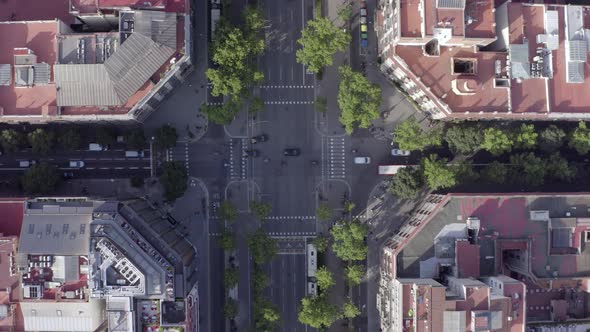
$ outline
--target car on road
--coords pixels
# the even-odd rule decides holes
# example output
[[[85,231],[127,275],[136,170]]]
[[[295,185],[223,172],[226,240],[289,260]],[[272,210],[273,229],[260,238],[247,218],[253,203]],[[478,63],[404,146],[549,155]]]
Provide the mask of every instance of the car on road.
[[[99,144],[95,143],[90,143],[89,146],[88,150],[91,151],[104,151],[108,150],[108,146],[103,146]]]
[[[19,167],[23,168],[27,168],[31,167],[31,166],[36,164],[36,161],[34,160],[27,160],[23,161],[19,161]]]
[[[355,157],[354,159],[354,163],[357,164],[370,164],[371,162],[371,158],[369,157]]]
[[[144,152],[142,151],[126,151],[125,153],[125,157],[131,158],[144,157]]]
[[[72,168],[80,168],[84,167],[85,164],[84,161],[80,161],[79,160],[75,161],[70,161],[69,163],[69,167]]]
[[[395,156],[409,156],[411,152],[406,150],[396,149],[392,149],[391,152],[392,155]]]
[[[286,148],[284,151],[284,156],[299,156],[300,154],[300,149],[298,148]]]
[[[262,135],[258,135],[251,138],[251,143],[254,144],[260,143],[262,142],[266,142],[268,140],[268,136],[265,134],[260,134]]]
[[[251,149],[249,150],[245,150],[243,153],[243,157],[257,157],[261,154],[260,153],[258,150],[254,149]]]
[[[64,172],[63,174],[63,178],[66,179],[70,179],[74,177],[74,176],[73,172]]]

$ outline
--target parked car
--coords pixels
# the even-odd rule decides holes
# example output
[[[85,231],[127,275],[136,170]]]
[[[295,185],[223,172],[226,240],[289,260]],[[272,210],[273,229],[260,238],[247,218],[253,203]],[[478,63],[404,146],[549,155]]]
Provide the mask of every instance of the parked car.
[[[79,161],[80,160],[76,161],[70,161],[69,163],[69,167],[72,168],[80,168],[84,167],[85,164],[84,161]]]
[[[370,164],[371,162],[371,158],[369,157],[355,157],[354,159],[354,163],[357,164]]]
[[[125,153],[125,157],[131,158],[144,157],[144,152],[142,151],[126,151]]]
[[[95,143],[90,143],[89,146],[88,150],[91,151],[104,151],[108,150],[108,148],[107,146],[103,146],[99,144]]]
[[[300,149],[298,148],[288,148],[284,150],[284,156],[299,156],[300,154]]]
[[[406,150],[396,149],[392,149],[391,152],[392,155],[395,156],[409,156],[411,152]]]
[[[27,160],[23,161],[19,161],[19,167],[23,168],[27,168],[31,167],[31,166],[36,164],[36,161],[34,160]]]
[[[262,142],[266,142],[268,140],[268,136],[265,134],[260,134],[262,135],[258,135],[251,138],[251,143],[254,144]]]
[[[253,149],[249,150],[245,150],[243,154],[243,157],[258,157],[260,154],[261,153],[257,150]]]

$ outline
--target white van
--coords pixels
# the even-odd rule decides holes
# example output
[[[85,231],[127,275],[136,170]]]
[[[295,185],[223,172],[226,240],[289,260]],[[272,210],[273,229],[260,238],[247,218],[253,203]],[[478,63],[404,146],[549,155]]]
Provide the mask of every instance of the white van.
[[[369,157],[355,157],[354,159],[354,163],[357,164],[370,164],[371,162],[371,158]]]
[[[144,152],[142,151],[126,151],[125,154],[126,157],[131,158],[143,157],[144,156]]]
[[[107,148],[103,148],[100,144],[94,143],[90,143],[89,146],[89,151],[102,151],[107,150]]]

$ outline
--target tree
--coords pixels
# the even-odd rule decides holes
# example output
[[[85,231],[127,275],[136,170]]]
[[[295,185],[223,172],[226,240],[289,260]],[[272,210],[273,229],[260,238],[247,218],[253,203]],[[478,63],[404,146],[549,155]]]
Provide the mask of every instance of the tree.
[[[255,324],[254,324],[256,331],[267,332],[274,331],[278,324],[280,319],[280,315],[275,305],[274,305],[269,301],[265,298],[261,297],[257,297],[254,302],[253,312]]]
[[[116,139],[116,134],[114,129],[115,128],[102,126],[97,128],[96,133],[96,142],[100,145],[104,147],[106,147],[115,143]]]
[[[543,185],[546,172],[546,166],[544,160],[538,157],[532,152],[522,153],[510,157],[510,161],[513,167],[513,177],[515,181],[528,185],[536,186]]]
[[[397,174],[393,177],[390,185],[389,190],[392,194],[398,198],[403,199],[411,199],[416,198],[423,185],[422,177],[419,170],[410,167],[406,167],[398,170]]]
[[[22,146],[25,140],[24,134],[13,129],[6,129],[2,131],[0,137],[0,143],[2,147],[5,152],[14,152],[19,150]]]
[[[327,221],[331,219],[333,214],[333,210],[329,207],[327,203],[321,203],[316,210],[316,214],[318,219],[321,221]]]
[[[316,281],[318,286],[322,292],[324,292],[330,288],[334,283],[333,277],[331,272],[325,267],[327,266],[323,266],[316,270]]]
[[[296,42],[303,47],[296,52],[296,61],[306,66],[308,71],[315,73],[320,72],[322,68],[333,64],[333,57],[335,53],[344,51],[348,45],[351,39],[350,35],[335,26],[329,19],[322,17],[318,17],[313,20],[308,21],[302,32],[302,37]]]
[[[225,200],[221,202],[219,209],[219,217],[221,221],[225,221],[229,223],[233,223],[237,217],[237,211],[236,207],[229,201]]]
[[[224,306],[224,316],[228,319],[232,319],[236,317],[238,312],[238,309],[236,301],[234,299],[227,297]]]
[[[397,126],[394,131],[394,141],[398,143],[400,149],[412,151],[415,150],[422,150],[428,146],[440,146],[442,143],[442,131],[437,128],[433,129],[430,133],[425,132],[421,129],[419,124],[414,117],[411,117],[404,121]]]
[[[173,201],[183,195],[187,188],[187,182],[188,178],[187,174],[186,169],[181,163],[174,161],[170,161],[168,162],[164,162],[162,166],[162,173],[160,177],[160,182],[164,188],[165,192],[165,198],[169,201]]]
[[[360,265],[356,265],[355,264],[347,266],[345,273],[346,279],[348,282],[350,286],[355,286],[360,284],[364,275],[363,267]]]
[[[465,125],[455,125],[447,129],[445,133],[444,138],[448,145],[450,150],[455,154],[466,155],[472,154],[478,151],[483,141],[483,137],[480,126],[474,125]]]
[[[259,228],[258,230],[251,235],[248,239],[248,246],[253,258],[254,262],[257,264],[263,264],[269,261],[277,252],[279,250],[275,239],[268,237],[265,231]]]
[[[353,8],[351,3],[347,3],[349,4],[344,4],[338,9],[337,16],[341,21],[345,22],[349,20],[352,16],[353,12]]]
[[[82,140],[80,130],[77,128],[70,128],[61,132],[58,138],[58,141],[61,146],[67,150],[74,151],[80,149],[82,144]]]
[[[356,219],[349,222],[343,223],[342,225],[332,228],[331,233],[334,240],[332,248],[337,257],[341,258],[343,260],[365,260],[368,250],[367,246],[365,243],[365,239],[367,232],[367,226],[361,223]]]
[[[220,125],[225,125],[231,123],[237,114],[240,110],[242,106],[242,100],[238,97],[231,96],[227,98],[226,102],[220,105],[212,105],[202,104],[200,109],[203,114],[207,115],[208,119],[213,122]]]
[[[590,150],[590,129],[588,129],[586,124],[584,121],[580,121],[577,128],[571,134],[569,142],[569,146],[577,151],[581,155],[587,154]]]
[[[550,152],[554,151],[558,149],[563,145],[567,135],[564,130],[560,128],[555,125],[550,125],[541,132],[540,137],[540,148],[546,151]]]
[[[352,213],[352,212],[356,206],[356,205],[353,201],[349,200],[346,200],[343,205],[343,211],[348,214]]]
[[[55,167],[46,163],[41,163],[32,166],[25,172],[21,179],[21,182],[23,189],[26,193],[37,194],[48,194],[53,192],[60,181],[60,178]]]
[[[422,158],[422,166],[424,177],[428,186],[432,189],[435,190],[443,188],[448,188],[452,187],[457,184],[457,178],[455,170],[448,166],[447,165],[447,159],[443,159],[437,160],[437,155],[433,154],[428,158]]]
[[[176,129],[169,125],[164,125],[158,129],[155,135],[155,142],[156,146],[162,149],[167,149],[171,148],[175,146],[178,139],[178,135]]]
[[[516,134],[515,140],[517,148],[524,149],[531,149],[535,147],[537,143],[538,134],[535,130],[535,126],[532,124],[522,124]]]
[[[479,177],[479,175],[474,169],[471,161],[464,160],[457,162],[454,166],[455,178],[462,183],[466,183],[475,182]]]
[[[239,278],[239,272],[238,268],[234,267],[230,267],[225,269],[224,274],[224,286],[226,289],[230,289],[234,287],[238,284]]]
[[[246,5],[243,10],[243,14],[245,25],[244,29],[246,34],[251,41],[254,42],[257,36],[263,29],[266,23],[263,17],[263,14],[259,7],[251,5]]]
[[[333,322],[337,320],[338,316],[338,311],[337,307],[330,303],[325,296],[317,296],[309,297],[310,296],[302,298],[300,310],[298,314],[298,320],[303,324],[309,325],[314,328],[318,328],[328,327],[333,324]]]
[[[357,126],[361,128],[367,128],[371,125],[373,120],[379,118],[379,109],[381,102],[381,88],[376,84],[372,83],[360,73],[353,71],[351,67],[347,66],[341,66],[339,70],[341,77],[337,100],[341,113],[339,120],[345,127],[346,132],[350,135]]]
[[[262,221],[267,217],[268,217],[271,212],[272,208],[270,204],[268,203],[255,201],[251,201],[250,206],[256,218]]]
[[[577,170],[575,166],[570,165],[566,159],[561,156],[559,152],[556,152],[551,155],[547,161],[546,166],[546,170],[549,175],[554,178],[558,180],[568,182],[572,182],[576,176]]]
[[[315,110],[318,112],[322,113],[326,113],[327,111],[327,98],[323,96],[317,96],[314,104],[315,106]]]
[[[141,150],[145,148],[146,144],[146,140],[144,132],[142,128],[137,128],[129,131],[126,136],[126,143],[128,148],[132,150]]]
[[[135,175],[130,178],[130,183],[132,187],[137,188],[142,187],[144,184],[144,178],[138,175]]]
[[[508,170],[507,166],[497,161],[493,161],[493,162],[489,164],[483,169],[482,173],[482,177],[488,182],[498,184],[502,184],[506,182],[506,178],[508,174]]]
[[[38,128],[27,135],[28,142],[32,147],[33,152],[41,154],[47,154],[52,151],[54,144],[55,140],[55,136],[53,132],[44,130],[45,129]]]
[[[264,271],[262,269],[255,265],[253,270],[252,279],[252,287],[254,291],[254,293],[258,294],[260,293],[267,287],[268,283],[268,278]]]
[[[505,152],[510,152],[512,148],[513,142],[505,132],[500,129],[497,129],[493,127],[489,127],[484,132],[484,139],[481,147],[495,156],[499,156]]]
[[[354,303],[350,300],[343,304],[342,314],[344,318],[351,319],[356,317],[361,313]]]
[[[325,236],[319,235],[313,240],[313,245],[315,246],[317,251],[321,253],[322,252],[323,252],[327,249],[329,242],[329,238]]]
[[[253,97],[248,110],[250,114],[255,114],[263,110],[264,110],[264,101],[258,96],[254,96],[256,97]]]
[[[233,233],[226,230],[223,230],[219,239],[219,244],[221,248],[225,251],[231,251],[231,250],[235,249],[235,242],[234,235]]]

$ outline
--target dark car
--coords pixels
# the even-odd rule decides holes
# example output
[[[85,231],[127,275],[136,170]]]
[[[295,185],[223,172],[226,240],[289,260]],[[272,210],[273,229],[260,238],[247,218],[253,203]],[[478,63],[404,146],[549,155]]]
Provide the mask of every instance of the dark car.
[[[261,153],[257,150],[253,149],[249,150],[245,150],[243,153],[243,157],[258,157],[260,154]]]
[[[299,156],[300,154],[300,149],[298,148],[288,148],[284,150],[284,156]]]
[[[73,172],[64,172],[63,174],[63,178],[66,179],[70,179],[74,177],[74,176]]]
[[[258,135],[251,138],[251,143],[254,144],[262,142],[266,142],[268,140],[268,136],[265,134],[260,134],[262,135]]]

